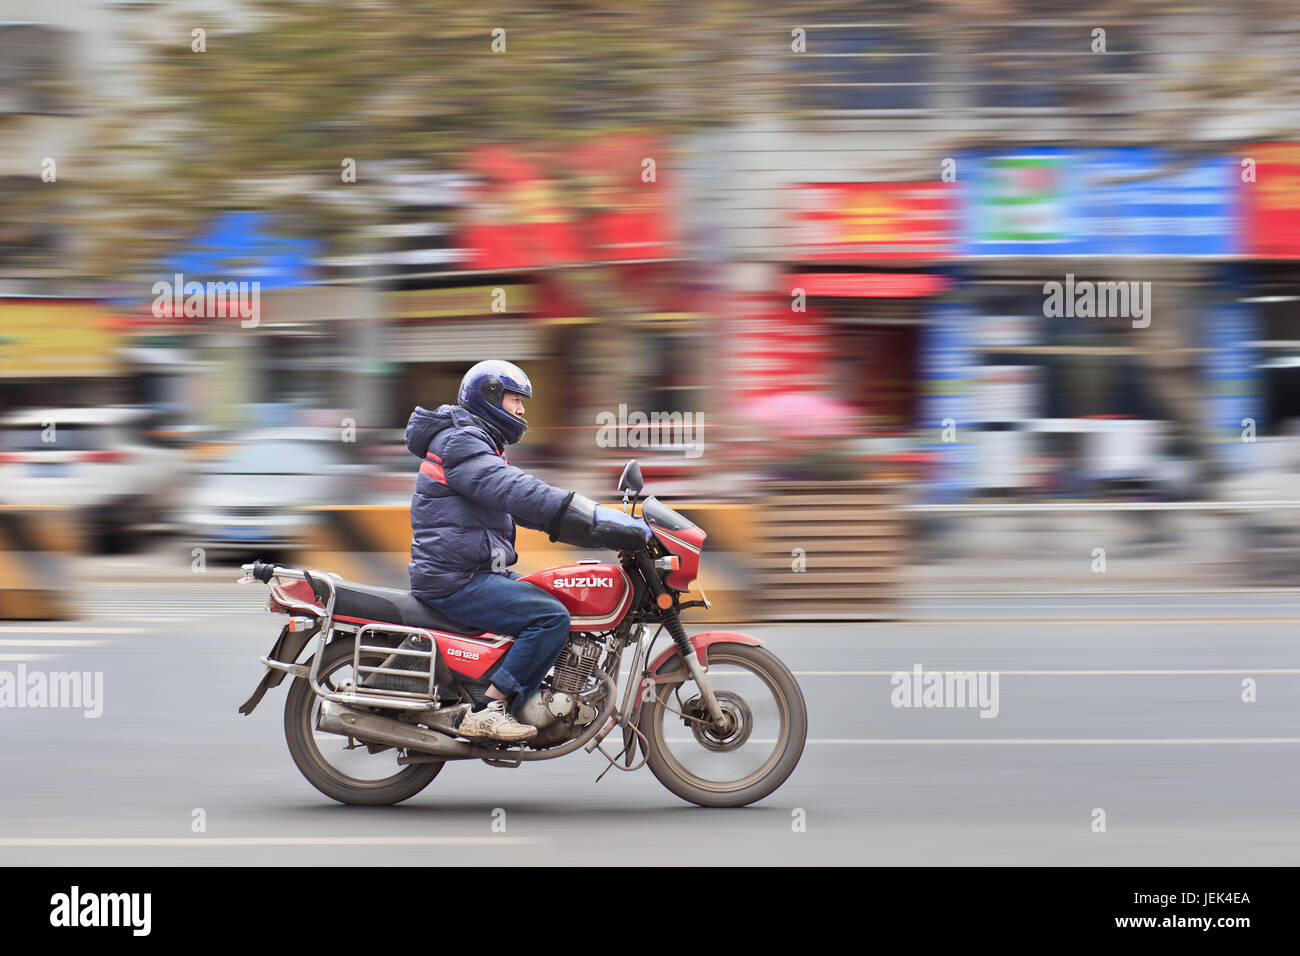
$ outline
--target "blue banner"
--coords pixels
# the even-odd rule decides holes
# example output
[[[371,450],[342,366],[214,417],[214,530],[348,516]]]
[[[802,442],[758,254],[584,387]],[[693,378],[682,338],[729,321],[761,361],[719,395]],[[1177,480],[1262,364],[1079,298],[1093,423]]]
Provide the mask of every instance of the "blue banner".
[[[969,489],[971,455],[974,424],[970,383],[971,367],[975,359],[971,338],[974,317],[964,304],[940,301],[935,307],[924,329],[920,360],[922,377],[918,430],[923,437],[924,449],[933,457],[925,484],[928,499],[940,501],[956,500]]]
[[[1249,304],[1229,300],[1212,304],[1205,317],[1205,354],[1206,423],[1211,431],[1214,450],[1220,464],[1231,474],[1252,470],[1258,464],[1254,454],[1256,432],[1264,427],[1264,408],[1255,341],[1259,337],[1257,317]]]
[[[958,162],[961,235],[959,246],[963,255],[1113,255],[1225,256],[1239,252],[1235,201],[1237,168],[1231,158],[1185,156],[1167,150],[1142,147],[1075,149],[1045,147],[1006,152],[983,150],[965,154]]]

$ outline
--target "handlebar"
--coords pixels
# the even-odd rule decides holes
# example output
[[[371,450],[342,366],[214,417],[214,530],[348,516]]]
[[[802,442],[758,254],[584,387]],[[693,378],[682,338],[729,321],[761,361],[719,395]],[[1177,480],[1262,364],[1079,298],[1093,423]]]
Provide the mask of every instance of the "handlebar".
[[[263,583],[269,583],[271,577],[275,576],[278,570],[286,570],[284,569],[278,569],[273,565],[258,561],[251,564],[244,564],[241,569]]]
[[[263,583],[269,584],[271,577],[282,577],[303,580],[307,582],[316,596],[322,600],[328,600],[331,590],[330,584],[313,577],[310,572],[302,569],[288,568],[258,561],[251,564],[242,565],[240,569]]]

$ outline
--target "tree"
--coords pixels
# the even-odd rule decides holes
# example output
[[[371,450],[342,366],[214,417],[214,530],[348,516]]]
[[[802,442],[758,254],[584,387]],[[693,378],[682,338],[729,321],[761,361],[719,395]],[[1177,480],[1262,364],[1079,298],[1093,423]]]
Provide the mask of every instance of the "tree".
[[[580,141],[596,131],[632,128],[661,136],[718,122],[734,109],[744,89],[736,83],[735,42],[761,15],[758,0],[715,0],[686,6],[578,0],[520,10],[496,0],[466,6],[438,0],[349,0],[328,4],[290,0],[256,0],[204,16],[160,10],[166,22],[135,25],[132,45],[145,78],[139,99],[105,103],[91,149],[95,174],[74,187],[83,224],[94,238],[96,271],[107,275],[156,259],[223,209],[260,208],[290,212],[299,234],[343,236],[390,212],[373,189],[375,170],[385,162],[414,161],[431,169],[455,169],[464,151],[484,142]],[[357,183],[342,182],[340,164],[349,157],[357,162]],[[204,52],[194,52],[191,30],[205,28]]]

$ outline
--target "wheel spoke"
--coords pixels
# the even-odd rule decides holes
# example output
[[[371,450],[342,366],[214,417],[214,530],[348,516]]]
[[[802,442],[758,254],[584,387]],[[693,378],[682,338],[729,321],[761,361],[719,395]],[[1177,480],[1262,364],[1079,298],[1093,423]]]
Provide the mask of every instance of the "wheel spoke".
[[[674,686],[674,695],[681,708],[674,708],[662,691],[658,692],[651,728],[658,747],[671,772],[694,787],[720,794],[745,789],[769,773],[784,753],[791,727],[789,705],[773,678],[761,668],[739,657],[732,659],[722,650],[710,655],[709,680],[728,724],[714,728],[694,680]]]
[[[356,746],[348,750],[349,739],[341,735],[319,731],[315,726],[319,714],[320,698],[316,698],[303,717],[308,722],[306,738],[308,745],[315,750],[321,766],[343,783],[355,787],[377,787],[387,785],[411,771],[412,767],[395,764],[395,758],[398,752],[394,747],[373,755],[364,743],[353,740]],[[352,670],[352,658],[344,658],[320,674],[320,684],[331,692],[338,692],[340,684],[333,679],[342,672]],[[382,663],[382,658],[378,658],[365,663]]]

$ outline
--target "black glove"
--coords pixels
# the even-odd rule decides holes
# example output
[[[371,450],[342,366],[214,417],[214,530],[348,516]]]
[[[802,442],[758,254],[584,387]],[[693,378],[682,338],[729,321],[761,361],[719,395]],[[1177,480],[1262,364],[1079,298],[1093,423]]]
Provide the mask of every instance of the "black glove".
[[[620,512],[600,507],[592,500],[575,493],[570,496],[553,521],[550,530],[550,539],[582,548],[603,548],[622,551],[636,550],[645,546],[651,532],[643,520],[631,518]]]

